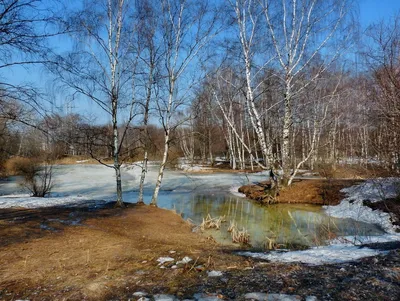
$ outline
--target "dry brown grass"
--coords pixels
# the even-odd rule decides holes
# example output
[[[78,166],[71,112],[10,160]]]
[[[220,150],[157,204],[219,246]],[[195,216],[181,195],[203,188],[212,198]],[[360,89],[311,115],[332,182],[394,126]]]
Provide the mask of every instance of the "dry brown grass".
[[[249,244],[250,242],[250,235],[244,227],[240,230],[233,224],[228,230],[231,234],[233,244],[234,243],[245,244]]]
[[[63,157],[55,161],[55,164],[60,165],[65,165],[84,164],[96,164],[97,162],[97,161],[91,158],[86,157],[82,156],[69,156],[67,157]],[[77,161],[83,161],[78,163]]]
[[[7,175],[10,176],[17,175],[23,170],[35,163],[37,162],[37,160],[30,158],[16,156],[9,159],[4,163],[4,167]]]
[[[186,255],[196,260],[196,265],[207,267],[207,263],[212,259],[214,269],[225,270],[233,261],[239,266],[246,261],[240,257],[226,253],[216,244],[191,231],[191,227],[177,215],[169,211],[148,206],[136,206],[128,209],[109,209],[99,212],[85,213],[87,220],[80,226],[70,226],[52,221],[49,225],[58,231],[44,230],[40,228],[41,223],[56,218],[64,219],[70,216],[69,212],[58,212],[54,209],[40,210],[29,210],[28,220],[19,219],[15,223],[15,212],[0,210],[0,263],[0,298],[29,299],[34,296],[38,300],[108,300],[110,296],[127,294],[126,287],[133,291],[142,290],[152,291],[161,290],[176,293],[180,288],[192,285],[200,280],[202,276],[194,269],[160,269],[156,260],[162,256],[170,256],[180,260]],[[174,254],[169,253],[173,250]]]
[[[223,216],[212,218],[210,214],[208,214],[206,218],[203,218],[203,220],[200,226],[200,229],[203,231],[207,229],[214,229],[219,230],[221,226],[221,223],[225,222],[225,217]]]
[[[339,191],[342,189],[354,185],[360,182],[360,180],[336,180],[333,179],[329,180],[301,180],[295,182],[290,186],[280,190],[280,194],[277,198],[278,203],[304,203],[308,204],[331,205],[337,204],[344,198],[344,194]]]
[[[362,165],[352,165],[348,164],[344,165],[338,165],[334,167],[331,165],[326,164],[324,165],[320,165],[315,171],[319,173],[322,177],[338,179],[364,179],[378,177],[386,177],[391,175],[390,171],[378,166],[374,165],[360,166]]]
[[[354,185],[360,182],[362,180],[347,180],[325,179],[321,179],[313,180],[306,179],[302,180],[296,180],[288,187],[281,188],[278,195],[274,199],[274,203],[302,203],[307,204],[330,205],[338,204],[342,200],[344,196],[340,191],[343,188]],[[253,199],[263,204],[267,204],[264,200],[269,196],[268,191],[264,191],[264,184],[262,183],[259,185],[246,185],[239,188],[239,192],[244,193],[248,198]]]

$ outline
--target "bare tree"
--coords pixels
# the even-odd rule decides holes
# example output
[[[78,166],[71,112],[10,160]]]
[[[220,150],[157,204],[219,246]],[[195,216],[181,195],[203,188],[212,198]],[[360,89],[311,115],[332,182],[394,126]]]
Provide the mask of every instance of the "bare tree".
[[[141,137],[143,148],[143,153],[142,170],[140,179],[139,190],[138,203],[143,204],[144,183],[147,170],[147,166],[149,153],[149,148],[150,138],[148,130],[150,108],[151,102],[154,97],[155,84],[157,83],[158,71],[160,60],[163,54],[163,48],[157,40],[157,35],[160,24],[159,25],[157,6],[151,1],[148,0],[140,2],[137,6],[139,23],[138,29],[137,50],[143,67],[141,72],[144,78],[144,83],[143,87],[145,91],[144,96],[144,102],[142,106],[143,114],[143,131]]]
[[[368,29],[367,34],[369,41],[367,51],[363,54],[366,60],[372,77],[372,85],[369,86],[369,90],[374,99],[374,110],[378,123],[381,128],[379,138],[375,142],[375,146],[380,154],[380,157],[386,161],[388,166],[393,170],[400,170],[400,133],[399,129],[400,123],[400,100],[399,102],[400,89],[400,16],[398,15],[389,21],[373,25]]]
[[[134,23],[128,24],[129,19],[132,15],[129,4],[124,0],[115,0],[93,1],[89,0],[84,2],[84,7],[70,14],[66,22],[71,29],[71,36],[77,45],[77,50],[69,53],[65,56],[59,56],[58,64],[51,70],[57,75],[57,79],[62,81],[74,94],[79,94],[89,99],[111,118],[112,130],[112,153],[113,165],[107,164],[100,158],[94,157],[99,162],[115,170],[117,202],[117,206],[123,206],[121,173],[121,152],[122,144],[126,136],[127,129],[136,115],[136,101],[134,93],[135,89],[132,85],[134,72],[137,61],[137,55],[132,52],[132,39],[136,28]],[[119,128],[122,118],[125,118],[125,126],[120,134]]]
[[[216,12],[212,10],[212,4],[208,1],[198,1],[186,0],[182,1],[174,0],[163,0],[161,3],[161,25],[162,41],[164,46],[165,84],[168,92],[165,99],[160,99],[157,103],[157,107],[162,126],[164,130],[164,151],[160,165],[159,172],[151,203],[152,206],[157,206],[157,200],[167,161],[171,138],[171,130],[175,127],[171,124],[173,115],[182,104],[184,100],[179,95],[178,83],[183,76],[192,62],[199,57],[200,52],[217,32],[216,23]],[[186,93],[189,93],[190,83],[185,85]],[[183,85],[183,81],[179,82]]]
[[[250,0],[237,0],[234,2],[230,0],[229,1],[235,13],[235,18],[241,49],[242,63],[245,75],[246,107],[251,124],[257,136],[261,151],[263,155],[265,168],[270,167],[273,162],[271,145],[270,141],[266,141],[267,136],[265,130],[262,125],[261,118],[262,114],[256,104],[257,93],[260,83],[256,83],[256,76],[261,73],[271,60],[271,58],[264,55],[261,59],[261,63],[257,63],[257,48],[261,45],[265,47],[265,45],[261,35],[260,26],[262,26],[262,13],[256,1]]]
[[[22,67],[26,68],[43,64],[49,62],[49,55],[52,51],[48,45],[48,39],[61,33],[55,26],[56,18],[55,12],[57,1],[31,0],[2,0],[0,4],[0,90],[1,97],[0,104],[0,118],[17,121],[37,128],[37,116],[44,117],[46,113],[42,104],[43,96],[32,84],[19,82],[12,80],[11,73],[16,68]]]
[[[274,54],[276,58],[277,76],[281,79],[283,86],[283,92],[284,114],[282,132],[282,148],[281,153],[284,185],[288,184],[291,172],[290,145],[293,123],[293,101],[307,86],[321,75],[341,53],[345,44],[341,42],[336,34],[345,28],[346,17],[352,9],[351,1],[345,0],[284,0],[280,2],[268,0],[260,1],[267,26],[267,31],[273,44]],[[308,81],[300,81],[302,74],[316,60],[324,57],[323,61]],[[329,43],[334,40],[334,47],[329,49]],[[350,36],[347,32],[345,40]]]

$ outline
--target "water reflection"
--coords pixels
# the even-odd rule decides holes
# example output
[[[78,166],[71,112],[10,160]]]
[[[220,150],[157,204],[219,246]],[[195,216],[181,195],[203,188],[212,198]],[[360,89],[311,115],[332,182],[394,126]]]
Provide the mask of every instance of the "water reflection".
[[[281,204],[264,207],[248,200],[239,198],[222,193],[201,194],[197,193],[174,194],[161,197],[159,205],[165,208],[174,209],[185,218],[190,218],[199,225],[208,213],[213,217],[225,216],[226,222],[222,224],[221,229],[206,231],[221,243],[231,244],[231,235],[227,230],[231,221],[235,221],[239,229],[245,228],[249,232],[252,247],[264,249],[278,246],[283,247],[310,246],[323,245],[327,239],[349,235],[360,235],[367,236],[380,235],[384,233],[382,229],[375,225],[359,222],[349,219],[338,219],[326,216],[320,206]]]

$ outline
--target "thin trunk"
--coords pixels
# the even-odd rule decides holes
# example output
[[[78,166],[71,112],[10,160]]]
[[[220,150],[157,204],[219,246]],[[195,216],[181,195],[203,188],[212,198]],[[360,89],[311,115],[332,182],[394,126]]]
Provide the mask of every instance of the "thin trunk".
[[[210,164],[213,165],[213,159],[212,146],[211,127],[209,124],[208,129],[208,146],[209,156]]]
[[[162,181],[166,164],[167,163],[169,147],[170,137],[170,130],[168,129],[165,135],[164,146],[164,151],[162,161],[160,165],[159,171],[155,188],[150,205],[156,207],[157,205],[158,196]]]
[[[252,172],[254,169],[253,160],[253,156],[251,152],[248,152],[251,168]],[[246,127],[246,131],[247,135],[248,145],[251,145],[250,137],[249,135],[249,131],[248,127]]]
[[[247,93],[246,102],[251,122],[254,128],[258,138],[263,156],[264,160],[265,160],[264,165],[268,166],[272,166],[273,159],[272,158],[271,150],[270,146],[267,146],[265,139],[264,132],[262,128],[261,121],[258,113],[254,103],[254,97],[252,88],[251,83],[252,82],[251,77],[251,68],[249,59],[246,52],[245,56],[246,66],[246,75]]]
[[[162,160],[160,165],[159,172],[156,184],[150,205],[157,206],[158,196],[162,181],[166,164],[167,162],[169,149],[170,137],[170,123],[173,100],[175,89],[175,80],[172,74],[172,78],[170,78],[170,84],[168,104],[167,111],[166,110],[164,129],[165,133],[164,146],[164,151]]]
[[[290,147],[290,138],[292,122],[291,101],[291,88],[290,83],[287,83],[286,88],[284,100],[284,109],[285,107],[284,114],[282,144],[282,156],[283,179],[283,184],[285,187],[288,183],[290,175],[290,153],[289,155]]]
[[[148,154],[147,148],[144,152],[144,156],[142,164],[142,169],[139,187],[139,194],[137,203],[140,204],[144,204],[144,197],[143,199],[144,191],[144,185],[145,177],[147,172]]]
[[[238,147],[240,147],[241,146],[241,150],[242,164],[242,169],[245,169],[245,148],[242,146],[239,144],[239,140],[238,142]],[[243,124],[242,115],[240,114],[241,131],[242,137],[242,141],[244,141],[245,140],[244,135]]]
[[[257,139],[256,141],[255,136],[254,127],[253,129],[253,139],[254,149],[256,162],[260,161],[259,160],[258,154],[258,150]],[[251,147],[250,141],[249,144]]]
[[[150,51],[150,58],[149,73],[147,82],[146,101],[144,109],[144,117],[143,121],[144,131],[144,155],[142,163],[142,168],[140,181],[139,188],[139,194],[137,204],[144,204],[144,197],[143,199],[144,191],[144,183],[148,167],[147,168],[148,161],[149,135],[148,130],[149,108],[152,95],[152,87],[154,82],[153,78],[155,65],[152,46],[150,45],[149,49]]]
[[[124,205],[122,195],[122,186],[120,166],[119,159],[119,139],[117,119],[117,99],[114,93],[116,92],[112,92],[112,106],[113,140],[113,149],[114,167],[116,175],[116,189],[117,195],[116,206],[120,207],[124,207]]]
[[[234,145],[232,135],[231,130],[232,129],[228,128],[228,137],[229,145],[230,161],[230,165],[233,170],[236,170],[236,161],[234,149]]]

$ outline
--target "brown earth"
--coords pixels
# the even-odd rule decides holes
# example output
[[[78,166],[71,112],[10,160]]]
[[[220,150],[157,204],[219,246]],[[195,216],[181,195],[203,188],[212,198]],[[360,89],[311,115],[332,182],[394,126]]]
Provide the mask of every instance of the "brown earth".
[[[299,203],[325,205],[337,205],[344,196],[340,191],[342,188],[357,184],[361,180],[344,180],[328,179],[326,180],[298,180],[291,185],[291,186],[280,189],[279,194],[274,201],[277,203]],[[257,201],[262,202],[268,194],[268,190],[264,190],[265,185],[269,183],[263,182],[258,184],[246,185],[239,188],[239,192],[244,193],[249,198]]]
[[[320,176],[328,178],[343,179],[363,179],[381,177],[388,177],[393,176],[393,171],[384,168],[373,164],[364,165],[354,164],[339,164],[334,167],[331,165],[326,165],[318,166],[315,170]]]
[[[69,209],[19,210],[1,210],[0,235],[0,300],[27,299],[61,300],[106,299],[114,295],[116,291],[122,295],[134,292],[136,287],[145,287],[149,291],[165,290],[179,294],[180,284],[184,282],[189,287],[203,275],[192,268],[193,262],[180,270],[160,269],[157,265],[156,259],[162,256],[170,256],[182,259],[185,255],[193,258],[196,266],[201,265],[205,268],[227,269],[229,263],[234,262],[238,266],[246,266],[246,262],[243,258],[225,253],[215,242],[192,232],[190,226],[178,215],[166,210],[145,206],[134,206],[133,208],[119,209],[110,208],[94,212]],[[67,225],[78,218],[82,219],[82,224],[77,226]],[[171,255],[169,251],[177,251]]]
[[[388,254],[349,263],[320,266],[272,263],[249,259],[235,254],[233,248],[216,244],[212,239],[192,232],[188,223],[171,211],[145,206],[131,206],[125,209],[106,208],[95,210],[85,208],[0,209],[0,300],[129,300],[136,300],[132,293],[143,290],[150,295],[161,293],[173,294],[180,298],[192,298],[195,293],[213,293],[224,299],[242,300],[246,292],[261,292],[295,294],[303,298],[312,295],[321,300],[396,300],[400,293],[400,248],[396,244]],[[303,181],[296,184],[287,196],[307,195],[313,191],[319,191],[324,184]],[[157,258],[168,255],[178,260],[188,255],[193,261],[174,270],[167,263],[165,269],[159,268]],[[207,277],[207,270],[218,270],[223,272],[223,277]]]

